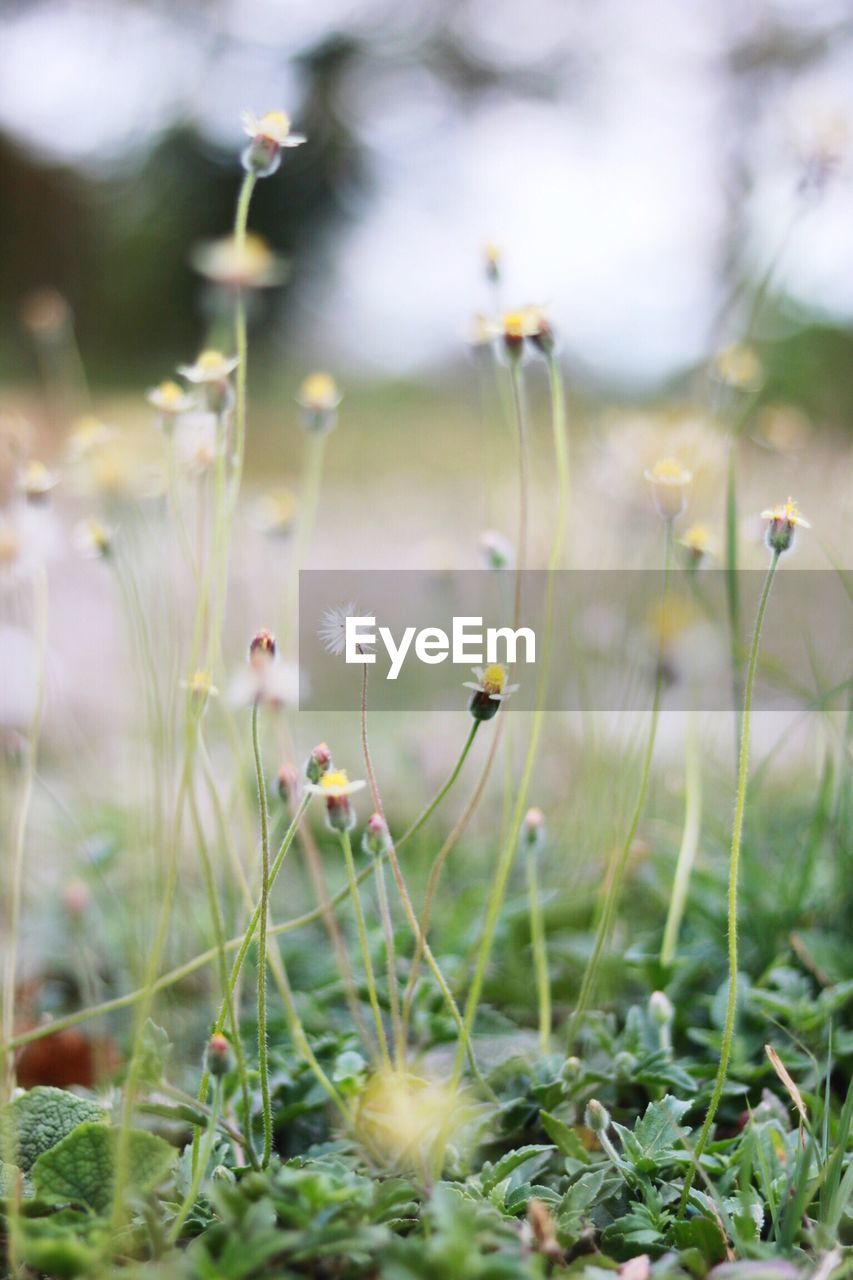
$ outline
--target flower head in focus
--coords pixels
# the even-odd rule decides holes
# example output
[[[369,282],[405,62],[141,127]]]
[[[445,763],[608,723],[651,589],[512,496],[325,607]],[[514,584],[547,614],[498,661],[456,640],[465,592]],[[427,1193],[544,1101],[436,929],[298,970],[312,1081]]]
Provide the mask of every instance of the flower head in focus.
[[[508,685],[506,668],[500,664],[492,664],[484,668],[474,668],[473,673],[477,678],[476,682],[463,682],[463,686],[474,691],[469,702],[469,711],[476,720],[489,720],[495,716],[502,702],[506,700],[520,688],[518,684]]]
[[[788,550],[792,546],[797,527],[810,528],[810,524],[801,514],[795,501],[789,497],[787,501],[761,513],[762,519],[769,521],[765,536],[768,548],[776,555]]]
[[[282,149],[297,147],[306,141],[304,135],[292,132],[290,118],[283,111],[273,111],[258,115],[247,110],[242,116],[243,130],[251,139],[242,156],[243,166],[258,177],[270,176],[276,171],[280,163]]]
[[[363,780],[349,780],[346,770],[330,768],[320,775],[318,782],[306,782],[306,792],[319,795],[324,799],[326,806],[326,817],[329,827],[336,831],[350,831],[355,824],[355,814],[350,803],[350,796],[364,788],[366,784]]]

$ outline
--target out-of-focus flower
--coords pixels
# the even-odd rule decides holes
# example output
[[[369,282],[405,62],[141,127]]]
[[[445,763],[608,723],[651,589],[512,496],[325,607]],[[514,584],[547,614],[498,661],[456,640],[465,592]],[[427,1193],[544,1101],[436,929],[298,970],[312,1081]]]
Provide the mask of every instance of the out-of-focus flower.
[[[542,810],[537,807],[531,807],[526,813],[521,827],[519,840],[522,847],[534,850],[541,849],[545,841],[545,819]]]
[[[687,502],[686,491],[692,480],[692,472],[675,459],[669,457],[660,460],[645,471],[645,478],[650,483],[657,511],[662,518],[672,520],[684,511]]]
[[[774,404],[763,407],[758,414],[756,426],[756,435],[760,442],[781,453],[789,454],[801,452],[807,446],[812,427],[807,416],[794,406],[781,404]]]
[[[821,191],[849,156],[853,134],[850,115],[846,108],[832,95],[822,95],[796,103],[792,112],[789,134],[794,149],[802,165],[801,190]]]
[[[272,251],[263,237],[251,233],[246,235],[241,246],[233,235],[202,243],[195,247],[191,254],[191,262],[196,271],[212,283],[227,288],[263,288],[278,285],[287,278],[287,266]]]
[[[787,501],[761,513],[762,519],[769,521],[765,537],[768,548],[777,555],[792,547],[797,527],[810,528],[810,524],[801,514],[795,501],[789,497]]]
[[[280,766],[276,776],[276,785],[280,799],[286,804],[294,804],[298,802],[302,788],[302,781],[298,770],[291,763],[285,763]]]
[[[333,429],[337,420],[337,410],[343,398],[333,377],[325,372],[317,371],[306,377],[298,389],[296,400],[302,411],[302,424],[310,434],[323,434]]]
[[[243,152],[242,159],[245,168],[259,177],[269,176],[275,172],[280,162],[280,153],[283,148],[297,147],[306,141],[304,135],[292,132],[290,118],[283,111],[271,111],[260,116],[248,111],[243,113],[242,120],[244,131],[250,138],[250,142]]]
[[[490,569],[502,569],[511,568],[514,561],[514,550],[508,539],[498,531],[488,530],[481,535],[478,544],[481,559],[485,568]]]
[[[531,1250],[553,1261],[560,1261],[564,1259],[564,1253],[558,1242],[556,1224],[547,1203],[532,1196],[528,1201],[526,1216],[523,1232],[523,1238]]]
[[[216,349],[206,349],[200,353],[195,362],[189,365],[178,365],[178,372],[191,383],[198,384],[216,384],[226,382],[239,363],[239,357],[235,356],[229,357]]]
[[[750,345],[736,344],[724,348],[718,352],[714,360],[713,369],[717,378],[724,383],[743,392],[751,392],[759,389],[764,379],[764,370],[758,355]]]
[[[70,324],[71,318],[70,309],[66,300],[57,290],[49,287],[34,289],[25,296],[20,308],[20,317],[22,325],[34,338],[46,342],[54,341],[65,334]]]
[[[58,476],[38,460],[32,459],[24,467],[18,478],[18,489],[30,502],[37,503],[45,500],[58,482]]]
[[[188,692],[194,704],[203,709],[206,705],[209,698],[218,696],[219,690],[213,685],[211,674],[203,670],[196,670],[188,680],[181,681],[181,688]]]
[[[469,711],[476,720],[489,720],[495,716],[502,702],[507,700],[519,688],[519,684],[507,685],[507,669],[499,664],[493,664],[483,668],[473,668],[473,673],[477,678],[476,682],[463,682],[463,686],[474,691],[469,702]]]
[[[292,490],[282,486],[260,495],[255,501],[252,508],[252,517],[254,525],[262,532],[272,536],[283,536],[291,532],[295,521],[297,506],[295,497]]]
[[[75,877],[68,881],[62,890],[62,905],[69,917],[75,922],[79,921],[89,908],[92,898],[91,892],[86,882],[79,877]]]
[[[169,423],[177,416],[187,412],[195,406],[195,397],[173,380],[167,380],[146,392],[146,399],[156,410],[163,424]]]
[[[697,523],[690,526],[679,541],[679,545],[684,549],[689,566],[696,567],[711,554],[711,536],[709,528],[705,524]]]
[[[501,270],[502,253],[500,247],[493,242],[487,241],[483,248],[483,259],[486,278],[490,283],[495,284],[499,282]]]
[[[253,636],[246,665],[233,676],[229,684],[227,696],[230,704],[236,706],[251,706],[259,702],[272,709],[296,705],[299,695],[299,670],[296,664],[277,661],[276,656],[275,641],[270,632],[264,629]]]
[[[420,1173],[429,1168],[434,1155],[444,1143],[449,1132],[458,1135],[465,1121],[467,1109],[463,1099],[445,1085],[399,1070],[389,1069],[375,1074],[369,1079],[358,1100],[355,1124],[356,1134],[370,1151],[383,1159],[390,1168],[404,1168]]]
[[[76,462],[86,459],[112,441],[116,434],[115,429],[93,415],[87,415],[77,420],[70,433],[68,440],[68,453],[69,461]]]
[[[505,349],[511,358],[519,358],[527,341],[547,355],[553,350],[554,344],[553,330],[545,310],[540,306],[530,304],[515,310],[505,312],[499,317],[488,324],[493,337],[501,338]]]
[[[231,1045],[227,1038],[222,1033],[215,1033],[210,1038],[205,1049],[205,1068],[212,1077],[218,1079],[226,1075],[235,1067],[235,1057]]]
[[[182,415],[178,422],[175,439],[177,454],[184,468],[191,474],[202,475],[213,466],[225,442],[220,437],[219,423],[215,412],[199,411]]]
[[[104,558],[110,553],[115,533],[95,517],[89,517],[78,522],[73,531],[73,544],[77,552],[83,557],[89,559]]]

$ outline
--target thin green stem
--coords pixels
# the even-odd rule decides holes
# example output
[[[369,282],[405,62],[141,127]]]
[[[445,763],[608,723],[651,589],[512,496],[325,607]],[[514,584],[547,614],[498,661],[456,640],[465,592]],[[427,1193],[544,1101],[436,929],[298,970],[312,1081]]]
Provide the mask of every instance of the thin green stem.
[[[196,1201],[209,1160],[215,1139],[221,1110],[222,1094],[222,1078],[216,1077],[213,1103],[198,1160],[195,1164],[190,1185],[169,1231],[167,1238],[168,1243],[172,1245],[176,1242],[188,1215]]]
[[[398,1070],[403,1070],[405,1065],[406,1045],[400,1005],[399,987],[396,966],[396,954],[393,924],[386,886],[383,861],[379,858],[373,858],[378,905],[385,940],[387,976],[389,991],[389,1002],[394,1044],[395,1064]]]
[[[391,1064],[372,963],[366,926],[358,888],[349,832],[344,830],[337,833],[344,857],[350,893],[355,915],[362,961],[364,968],[369,1000],[372,1010],[381,1060],[384,1067],[389,1069]]]
[[[701,826],[702,806],[702,776],[698,729],[695,710],[691,709],[686,738],[685,792],[685,812],[684,823],[660,954],[660,963],[663,968],[668,968],[674,961],[682,919],[684,914],[692,869],[696,854]]]
[[[645,804],[651,773],[663,687],[663,628],[669,593],[673,537],[672,520],[666,520],[664,581],[662,599],[661,642],[658,654],[656,680],[647,741],[642,764],[639,788],[627,832],[607,881],[591,956],[587,964],[575,1008],[570,1021],[568,1033],[568,1052],[572,1051],[578,1030],[587,1011],[594,991],[603,952],[609,938],[619,900],[625,870],[633,842]]]
[[[395,843],[398,850],[409,840],[413,837],[428,820],[444,799],[456,781],[472,746],[479,727],[482,722],[474,719],[471,729],[461,752],[450,774],[445,782],[435,795],[405,832]]]
[[[749,655],[744,693],[742,724],[730,858],[727,910],[728,916],[728,993],[718,1069],[710,1102],[694,1151],[694,1159],[685,1177],[678,1214],[683,1215],[690,1195],[696,1168],[700,1161],[709,1137],[724,1089],[731,1053],[737,1005],[738,948],[737,924],[738,875],[747,790],[752,702],[763,624],[772,585],[778,564],[779,552],[774,552],[768,569],[758,607]]]
[[[261,844],[261,865],[262,873],[257,974],[257,1012],[258,1060],[262,1099],[264,1139],[262,1162],[263,1169],[268,1166],[272,1152],[272,1118],[269,1081],[266,996],[267,950],[267,933],[269,920],[270,858],[269,823],[266,784],[263,768],[259,734],[259,712],[260,698],[254,701],[252,712],[252,739],[258,797]]]
[[[514,626],[519,627],[522,604],[522,589],[523,575],[527,565],[528,527],[528,494],[529,484],[528,435],[525,410],[523,372],[521,360],[518,356],[510,358],[510,373],[513,405],[517,430],[519,469],[519,499],[517,551],[515,581]]]
[[[527,849],[527,885],[529,906],[531,937],[538,1003],[539,1036],[540,1050],[543,1055],[550,1052],[551,1026],[552,1021],[550,981],[548,967],[545,929],[538,880],[538,851],[532,843]]]
[[[235,314],[235,352],[239,361],[235,373],[235,418],[234,471],[232,509],[240,483],[245,450],[246,418],[247,359],[248,350],[245,294],[241,287],[237,294]],[[249,208],[258,176],[250,170],[244,177],[237,202],[233,234],[236,261],[240,261],[245,249]]]

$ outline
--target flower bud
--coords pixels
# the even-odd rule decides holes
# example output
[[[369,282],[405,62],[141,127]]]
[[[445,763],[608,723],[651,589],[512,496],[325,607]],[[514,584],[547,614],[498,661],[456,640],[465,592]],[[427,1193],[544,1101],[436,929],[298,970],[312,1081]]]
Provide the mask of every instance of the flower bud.
[[[648,1007],[650,1018],[658,1027],[665,1027],[672,1024],[674,1017],[674,1009],[671,1002],[663,991],[655,991],[650,995]]]
[[[317,784],[323,775],[332,768],[332,759],[329,747],[325,742],[321,742],[312,751],[305,764],[305,775],[310,783]]]
[[[211,1177],[213,1181],[230,1184],[236,1183],[236,1176],[233,1170],[227,1166],[221,1164],[212,1169]]]
[[[286,763],[279,768],[276,779],[276,783],[280,799],[287,804],[298,800],[301,788],[301,780],[299,774],[292,764]]]
[[[613,1057],[613,1067],[616,1077],[622,1081],[626,1081],[631,1079],[636,1069],[637,1061],[635,1055],[628,1051],[622,1050]]]
[[[591,1099],[585,1110],[584,1121],[587,1127],[594,1132],[600,1134],[606,1132],[610,1125],[611,1119],[608,1110],[597,1100]]]
[[[762,518],[769,521],[765,537],[768,548],[775,555],[780,555],[792,546],[797,526],[811,528],[810,524],[801,514],[796,503],[789,496],[788,501],[762,513]]]
[[[326,818],[327,824],[331,830],[343,832],[352,830],[356,822],[355,812],[347,796],[335,797],[331,796],[326,799]]]
[[[205,1053],[205,1066],[208,1073],[213,1077],[220,1078],[226,1075],[234,1068],[234,1055],[228,1039],[220,1033],[216,1033],[209,1039]]]
[[[532,851],[537,851],[544,845],[545,837],[545,820],[542,812],[539,808],[533,807],[527,811],[522,824],[520,835],[520,845]]]
[[[514,558],[513,548],[507,539],[499,532],[492,530],[487,530],[481,535],[478,545],[482,563],[486,569],[506,569],[512,566]]]
[[[564,1082],[568,1084],[572,1084],[579,1080],[582,1074],[583,1066],[581,1061],[578,1057],[573,1055],[567,1058],[561,1070],[561,1077]]]
[[[271,176],[279,167],[282,148],[301,145],[305,140],[304,136],[291,133],[289,117],[282,111],[272,111],[259,117],[250,112],[244,113],[243,122],[244,130],[251,140],[242,154],[242,162],[247,171],[252,172],[258,177]]]
[[[267,628],[261,628],[252,638],[249,648],[249,663],[256,668],[264,667],[276,657],[276,641],[272,633]]]
[[[374,857],[380,857],[386,853],[391,843],[390,835],[387,824],[383,816],[377,812],[371,816],[365,828],[362,839],[362,848],[365,853]]]

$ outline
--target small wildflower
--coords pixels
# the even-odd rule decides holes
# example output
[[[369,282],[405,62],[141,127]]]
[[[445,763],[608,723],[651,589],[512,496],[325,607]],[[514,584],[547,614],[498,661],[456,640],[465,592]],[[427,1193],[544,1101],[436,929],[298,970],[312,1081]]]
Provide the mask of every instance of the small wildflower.
[[[387,824],[382,814],[377,812],[372,814],[366,825],[362,839],[362,848],[365,854],[375,857],[380,857],[386,853],[391,844],[391,839]]]
[[[87,458],[112,440],[115,434],[115,430],[96,417],[90,415],[79,419],[73,427],[68,440],[68,452],[69,460],[77,462]]]
[[[291,763],[285,763],[279,769],[276,776],[276,785],[280,799],[286,804],[291,804],[298,801],[301,790],[301,781],[299,773]]]
[[[275,658],[277,649],[275,637],[267,628],[261,628],[253,637],[250,643],[248,654],[250,664],[255,668],[264,667]]]
[[[561,1071],[561,1077],[566,1084],[571,1084],[579,1080],[582,1074],[583,1068],[581,1060],[575,1056],[571,1056],[566,1059]]]
[[[388,1069],[374,1074],[368,1081],[359,1097],[355,1117],[355,1133],[371,1150],[379,1154],[389,1166],[407,1168],[422,1172],[428,1167],[437,1149],[443,1151],[448,1133],[461,1134],[467,1117],[463,1098],[444,1084],[428,1080],[405,1071]]]
[[[189,365],[178,365],[178,372],[191,383],[198,384],[217,384],[227,382],[239,362],[239,357],[235,356],[228,357],[223,353],[214,349],[206,349],[200,353],[195,362]]]
[[[320,781],[321,777],[333,767],[331,752],[326,742],[321,742],[313,749],[306,762],[304,773],[309,783],[316,784]]]
[[[320,795],[325,799],[327,823],[332,830],[341,831],[350,831],[355,824],[356,818],[349,799],[350,796],[363,788],[366,784],[361,780],[350,781],[345,770],[330,769],[321,775],[318,783],[306,783],[306,790],[311,793]]]
[[[205,1066],[208,1073],[215,1078],[220,1078],[228,1074],[234,1068],[234,1057],[231,1045],[226,1037],[219,1032],[210,1037],[205,1050]]]
[[[92,516],[79,522],[75,527],[73,535],[73,544],[78,553],[84,558],[91,559],[106,558],[110,553],[114,536],[114,531],[105,526],[97,519]]]
[[[768,548],[777,555],[787,550],[792,546],[797,527],[810,528],[810,523],[801,515],[795,501],[789,497],[785,503],[764,511],[760,514],[762,519],[769,521],[765,537]]]
[[[276,639],[268,629],[264,628],[257,632],[250,643],[246,666],[231,679],[228,690],[228,702],[235,706],[253,706],[258,702],[272,708],[294,705],[298,701],[299,689],[299,670],[295,664],[276,662]]]
[[[483,246],[483,259],[485,272],[487,280],[492,284],[497,284],[500,279],[502,254],[500,248],[494,243],[490,241]]]
[[[195,411],[181,415],[176,432],[176,452],[185,470],[196,477],[202,475],[213,467],[224,445],[216,413],[205,411]]]
[[[209,698],[218,696],[219,690],[213,685],[211,674],[205,671],[198,670],[187,680],[181,682],[181,687],[188,692],[193,703],[203,709]]]
[[[662,518],[672,521],[686,509],[686,490],[692,480],[692,473],[675,459],[669,457],[660,460],[644,472],[647,481],[651,484],[656,508]]]
[[[302,135],[291,132],[289,117],[282,111],[272,111],[259,116],[252,112],[244,112],[242,119],[244,131],[251,140],[243,152],[242,159],[245,168],[259,177],[270,176],[276,171],[280,163],[282,149],[296,147],[304,143],[307,139]]]
[[[200,244],[191,253],[191,262],[196,271],[212,283],[224,288],[237,289],[265,288],[280,284],[286,279],[287,269],[280,259],[274,254],[263,237],[250,233],[245,236],[241,247],[234,235]]]
[[[516,310],[503,313],[491,326],[492,334],[502,339],[505,350],[511,359],[521,358],[525,342],[529,342],[547,355],[553,350],[554,344],[553,330],[543,308],[535,305],[528,305]]]
[[[520,687],[516,685],[507,685],[507,669],[499,664],[493,664],[484,668],[473,668],[473,673],[478,678],[476,682],[463,682],[463,686],[474,691],[469,702],[469,711],[476,720],[489,720],[495,716],[502,702],[508,699]]]
[[[337,420],[337,410],[342,400],[342,396],[333,377],[326,372],[315,372],[306,377],[300,386],[295,398],[302,411],[302,420],[305,430],[310,434],[325,434],[333,429]]]
[[[760,360],[754,349],[747,345],[735,344],[722,349],[717,355],[714,361],[714,372],[718,379],[727,385],[743,392],[756,391],[761,385],[764,378],[764,371]]]
[[[589,1129],[598,1134],[604,1133],[609,1128],[611,1121],[610,1115],[606,1108],[597,1099],[592,1099],[587,1105],[584,1117],[584,1123]]]
[[[690,568],[696,568],[710,553],[711,533],[706,525],[697,523],[690,526],[683,536],[679,541],[679,545],[683,548]]]
[[[541,809],[532,806],[527,812],[523,820],[520,835],[520,842],[522,846],[533,851],[541,849],[545,840],[545,819]]]
[[[368,616],[361,611],[355,602],[351,601],[344,605],[331,607],[325,611],[318,632],[318,636],[327,652],[335,656],[340,656],[345,652],[346,644],[346,627],[347,619],[351,617]]]
[[[486,569],[502,569],[511,568],[514,561],[514,554],[512,546],[508,539],[498,531],[488,530],[481,535],[478,545],[481,559]]]
[[[256,527],[262,532],[270,536],[283,536],[291,532],[296,517],[297,505],[293,491],[286,487],[279,487],[259,496],[253,506],[253,520]]]
[[[179,384],[172,380],[167,380],[148,390],[146,394],[146,400],[156,409],[161,425],[165,427],[178,415],[186,413],[195,406],[195,399],[193,395],[185,391]]]
[[[18,481],[18,487],[29,502],[36,503],[44,501],[58,482],[58,476],[38,460],[30,460],[23,469]]]

